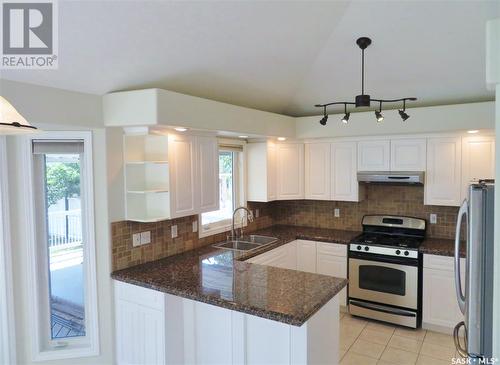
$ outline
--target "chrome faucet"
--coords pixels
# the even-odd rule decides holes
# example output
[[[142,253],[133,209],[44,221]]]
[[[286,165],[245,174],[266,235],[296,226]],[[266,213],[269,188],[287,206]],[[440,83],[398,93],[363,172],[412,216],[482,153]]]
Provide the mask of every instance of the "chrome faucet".
[[[251,211],[247,208],[243,206],[236,208],[233,213],[232,221],[231,238],[231,239],[235,239],[237,238],[235,234],[235,216],[237,212],[238,211],[242,209],[246,211],[247,213],[247,219],[251,222],[253,222],[253,215]]]

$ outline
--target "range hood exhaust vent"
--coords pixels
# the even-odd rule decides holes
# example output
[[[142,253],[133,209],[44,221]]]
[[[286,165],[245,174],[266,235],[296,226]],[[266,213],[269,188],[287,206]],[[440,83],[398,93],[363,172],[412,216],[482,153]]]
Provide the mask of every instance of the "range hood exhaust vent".
[[[393,171],[395,172],[366,171],[362,171],[357,173],[357,178],[358,182],[363,183],[393,184],[403,184],[424,185],[424,171],[400,172]]]

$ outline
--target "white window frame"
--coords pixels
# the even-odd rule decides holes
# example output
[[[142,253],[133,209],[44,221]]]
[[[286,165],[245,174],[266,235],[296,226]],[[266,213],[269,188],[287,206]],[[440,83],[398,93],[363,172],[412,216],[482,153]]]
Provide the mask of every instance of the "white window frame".
[[[236,148],[231,148],[231,146],[226,143],[219,143],[218,152],[222,151],[233,152],[238,152],[238,157],[233,165],[233,192],[237,207],[245,205],[245,160],[244,143],[236,143],[240,141],[234,141],[233,143]],[[228,219],[215,222],[209,225],[208,228],[204,228],[202,221],[202,212],[199,216],[200,227],[199,232],[199,237],[201,238],[224,232],[230,231],[232,227],[232,219]],[[242,215],[239,215],[235,224],[235,229],[245,227],[247,224],[246,219],[241,219]],[[243,145],[243,150],[240,149]]]
[[[29,280],[27,298],[29,298],[29,319],[34,329],[32,336],[32,361],[42,361],[96,356],[100,354],[99,343],[96,269],[95,244],[94,209],[92,142],[92,135],[90,131],[52,131],[24,137],[22,148],[23,153],[24,189],[25,197],[26,227],[28,231],[28,251],[30,255],[28,259]],[[43,301],[43,294],[47,295],[48,270],[47,263],[38,254],[39,243],[37,241],[37,221],[36,216],[34,170],[35,166],[32,151],[32,142],[39,139],[52,140],[84,140],[84,150],[81,161],[84,172],[81,181],[83,199],[82,204],[83,237],[85,237],[84,253],[85,313],[86,336],[58,341],[53,341],[50,335],[50,321],[48,307]],[[48,323],[49,328],[44,328]]]
[[[5,364],[16,364],[15,331],[15,314],[14,312],[12,266],[11,245],[9,214],[8,187],[7,181],[8,173],[6,153],[6,141],[5,137],[0,136],[0,363]]]

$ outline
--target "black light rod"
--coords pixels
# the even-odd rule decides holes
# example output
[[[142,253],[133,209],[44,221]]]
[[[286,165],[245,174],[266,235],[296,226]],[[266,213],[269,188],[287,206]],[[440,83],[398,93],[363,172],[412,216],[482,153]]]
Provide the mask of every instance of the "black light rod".
[[[355,105],[355,103],[353,102],[330,102],[332,103],[320,104],[316,104],[315,107],[324,107],[332,105]]]
[[[371,97],[370,101],[381,102],[392,102],[405,101],[407,100],[414,101],[418,99],[415,97],[405,97],[407,98],[393,99],[372,99]]]

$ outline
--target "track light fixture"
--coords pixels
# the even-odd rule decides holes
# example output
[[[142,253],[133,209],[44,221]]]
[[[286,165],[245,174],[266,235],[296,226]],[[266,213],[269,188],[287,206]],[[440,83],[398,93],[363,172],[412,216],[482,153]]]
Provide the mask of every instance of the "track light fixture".
[[[347,106],[348,105],[344,104],[344,112],[345,114],[343,118],[341,119],[342,123],[347,124],[348,124],[349,119],[350,115],[351,114],[347,112]]]
[[[324,115],[322,119],[320,120],[320,124],[324,126],[325,125],[326,125],[328,118],[328,116],[326,112],[326,106],[324,106]]]
[[[405,101],[403,101],[403,109],[398,111],[400,116],[401,116],[402,120],[405,121],[410,117],[405,111]]]
[[[410,117],[405,112],[405,101],[414,101],[418,99],[415,97],[408,97],[396,99],[374,99],[368,94],[364,94],[364,51],[372,42],[370,38],[366,37],[361,37],[356,40],[356,43],[362,51],[361,64],[361,94],[356,96],[354,102],[349,102],[345,101],[339,102],[333,102],[322,104],[316,104],[315,107],[324,107],[324,118],[319,122],[323,125],[326,125],[327,116],[326,115],[326,107],[332,105],[344,105],[346,110],[347,105],[354,105],[356,108],[361,107],[370,107],[371,102],[379,102],[380,106],[379,110],[374,112],[379,123],[384,119],[381,113],[382,107],[382,103],[391,103],[403,101],[403,110],[398,112],[404,121]],[[347,123],[350,114],[345,111],[345,115],[342,119],[342,123]]]

